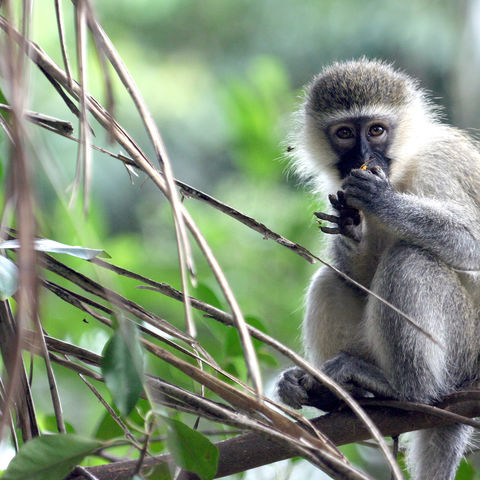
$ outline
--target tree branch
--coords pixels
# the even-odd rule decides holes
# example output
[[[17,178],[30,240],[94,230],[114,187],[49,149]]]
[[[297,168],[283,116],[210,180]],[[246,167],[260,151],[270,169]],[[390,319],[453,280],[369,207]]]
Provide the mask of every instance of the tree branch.
[[[220,453],[219,466],[215,479],[290,458],[296,454],[294,450],[254,433],[247,433],[217,443]],[[449,415],[442,416],[437,412],[432,414],[417,410],[417,405],[411,405],[412,410],[408,410],[409,404],[404,402],[400,408],[377,405],[368,407],[368,400],[364,408],[384,436],[395,436],[410,431],[447,425],[455,422]],[[344,410],[323,415],[310,422],[338,446],[369,439],[371,435],[363,423],[351,411]],[[456,393],[447,397],[436,407],[455,414],[470,418],[480,416],[480,390],[470,390]],[[118,480],[130,478],[137,464],[136,459],[86,468],[86,470],[100,480]],[[146,458],[143,465],[145,469],[162,465],[173,468],[174,464],[172,457],[167,454]],[[178,480],[197,480],[198,476],[184,471],[179,475]],[[64,480],[87,480],[87,478],[77,473],[68,475]]]

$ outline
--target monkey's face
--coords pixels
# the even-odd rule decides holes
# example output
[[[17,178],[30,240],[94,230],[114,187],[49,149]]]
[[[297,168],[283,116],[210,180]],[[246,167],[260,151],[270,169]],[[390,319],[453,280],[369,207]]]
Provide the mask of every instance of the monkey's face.
[[[353,118],[346,121],[337,122],[328,126],[326,130],[327,137],[333,150],[336,153],[338,160],[335,165],[339,172],[341,179],[343,179],[349,175],[352,169],[360,168],[365,165],[369,168],[375,166],[380,166],[388,176],[389,170],[390,160],[386,155],[393,136],[394,125],[388,120],[384,118],[366,118]]]

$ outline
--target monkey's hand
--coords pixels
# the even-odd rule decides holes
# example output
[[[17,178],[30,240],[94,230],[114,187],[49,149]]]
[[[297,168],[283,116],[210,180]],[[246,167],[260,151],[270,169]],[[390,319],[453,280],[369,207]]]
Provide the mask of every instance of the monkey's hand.
[[[342,186],[344,191],[347,204],[352,207],[365,211],[376,213],[383,207],[389,205],[389,200],[391,200],[394,191],[384,170],[378,166],[367,170],[355,169],[352,170]]]
[[[338,191],[336,197],[333,193],[328,196],[330,202],[333,208],[338,212],[338,216],[328,214],[321,212],[314,212],[314,214],[317,218],[336,224],[336,227],[328,227],[321,225],[320,228],[322,232],[330,234],[341,234],[357,242],[360,242],[362,237],[361,220],[359,209],[347,205],[344,193],[343,191]]]

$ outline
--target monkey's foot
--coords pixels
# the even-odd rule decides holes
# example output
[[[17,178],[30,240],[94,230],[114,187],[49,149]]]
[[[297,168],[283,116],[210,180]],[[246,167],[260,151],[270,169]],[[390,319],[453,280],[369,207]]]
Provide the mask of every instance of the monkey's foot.
[[[277,394],[281,401],[293,408],[299,409],[303,406],[313,406],[324,411],[330,411],[336,409],[341,405],[342,401],[326,387],[317,380],[310,374],[299,367],[293,367],[283,371],[277,382],[276,388]]]

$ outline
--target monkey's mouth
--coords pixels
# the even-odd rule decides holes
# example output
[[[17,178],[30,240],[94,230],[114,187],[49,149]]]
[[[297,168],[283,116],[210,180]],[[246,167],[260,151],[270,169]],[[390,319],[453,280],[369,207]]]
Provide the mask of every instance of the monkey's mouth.
[[[341,157],[340,161],[335,164],[335,166],[339,172],[342,180],[346,178],[354,169],[370,170],[375,167],[379,167],[385,172],[388,177],[389,173],[389,168],[391,161],[391,159],[378,152],[368,152],[368,154],[363,156],[347,154]]]

